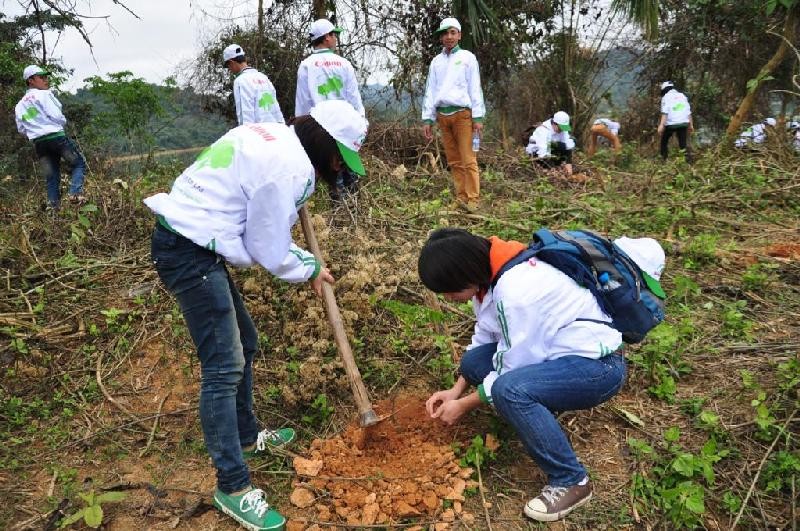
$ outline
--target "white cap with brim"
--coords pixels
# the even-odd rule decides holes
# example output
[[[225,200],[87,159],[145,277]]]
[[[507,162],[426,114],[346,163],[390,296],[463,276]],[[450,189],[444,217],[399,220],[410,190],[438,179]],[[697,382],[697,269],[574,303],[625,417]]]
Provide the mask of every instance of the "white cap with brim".
[[[232,44],[223,49],[223,64],[230,60],[241,56],[245,56],[245,53],[242,47],[237,44]]]
[[[461,30],[461,26],[459,22],[456,18],[451,17],[447,17],[441,21],[439,28],[434,32],[434,35],[438,35],[443,32],[451,28],[454,28],[460,32]]]
[[[777,124],[777,122],[775,118],[769,117],[764,120],[764,123],[769,126],[775,127]]]
[[[645,282],[650,290],[657,295],[661,297],[666,296],[659,282],[665,266],[665,254],[663,249],[659,243],[654,239],[650,238],[634,238],[622,237],[617,239],[613,242],[630,258],[637,264],[642,271]]]
[[[674,87],[674,86],[673,82],[669,81],[666,81],[661,83],[661,90],[663,90],[670,87]]]
[[[347,102],[342,100],[330,100],[317,103],[308,113],[335,139],[345,164],[354,172],[363,176],[366,172],[358,153],[367,134],[368,121]]]
[[[570,121],[570,117],[566,112],[562,111],[557,111],[554,115],[552,119],[558,126],[562,132],[567,132],[571,131]]]
[[[24,68],[23,75],[23,80],[27,81],[31,77],[35,75],[48,75],[49,72],[37,65],[30,65]]]
[[[327,19],[318,19],[312,23],[309,29],[308,38],[310,42],[312,42],[332,32],[341,33],[342,29],[339,27],[334,26],[334,24]]]

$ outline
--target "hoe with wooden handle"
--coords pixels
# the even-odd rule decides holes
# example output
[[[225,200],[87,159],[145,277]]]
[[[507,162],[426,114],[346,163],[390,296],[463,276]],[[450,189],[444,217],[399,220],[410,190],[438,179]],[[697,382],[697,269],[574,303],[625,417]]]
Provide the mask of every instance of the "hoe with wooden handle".
[[[374,411],[361,377],[360,372],[354,360],[352,352],[337,304],[332,286],[326,282],[322,282],[322,291],[327,317],[332,328],[337,348],[345,368],[359,412],[359,425],[365,428],[376,424],[382,420]],[[309,248],[318,260],[325,266],[316,237],[306,206],[304,206],[298,211],[304,235]]]

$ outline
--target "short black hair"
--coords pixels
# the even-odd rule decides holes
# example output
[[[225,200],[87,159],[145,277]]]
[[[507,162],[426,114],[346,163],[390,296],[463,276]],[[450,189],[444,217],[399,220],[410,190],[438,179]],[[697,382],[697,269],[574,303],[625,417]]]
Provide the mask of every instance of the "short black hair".
[[[247,60],[245,55],[238,55],[228,60],[229,61],[233,61],[240,64],[244,63]],[[226,62],[227,65],[227,60]]]
[[[325,38],[329,35],[337,32],[331,31],[321,36],[314,40],[310,43],[312,47],[315,47],[322,43]]]
[[[662,89],[660,94],[661,94],[662,98],[666,93],[676,88],[672,85],[671,85]]]
[[[333,162],[337,157],[341,162],[342,168],[346,166],[343,160],[336,141],[311,115],[301,115],[290,120],[289,125],[294,125],[294,130],[313,166],[320,174],[329,187],[334,187],[338,172],[333,166]]]
[[[491,244],[488,239],[473,234],[463,229],[453,228],[442,228],[432,232],[420,252],[418,263],[418,273],[421,281],[427,288],[436,293],[454,293],[475,285],[482,290],[488,289],[491,279],[491,271],[489,255]]]

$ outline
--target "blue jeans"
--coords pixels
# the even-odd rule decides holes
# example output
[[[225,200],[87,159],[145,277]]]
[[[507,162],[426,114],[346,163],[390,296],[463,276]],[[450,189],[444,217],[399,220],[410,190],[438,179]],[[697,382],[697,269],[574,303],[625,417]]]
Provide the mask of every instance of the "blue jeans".
[[[35,151],[46,180],[48,204],[56,208],[60,202],[61,159],[63,159],[71,169],[70,195],[76,195],[82,193],[83,189],[86,164],[84,158],[73,141],[65,136],[34,142]]]
[[[217,470],[217,483],[220,490],[229,494],[250,485],[249,470],[243,459],[242,448],[254,444],[259,433],[252,403],[252,361],[257,348],[258,334],[241,296],[231,280],[222,257],[157,224],[152,236],[151,245],[152,260],[163,284],[176,297],[196,348],[201,367],[200,419],[207,450]]]
[[[548,484],[559,487],[575,485],[588,475],[578,460],[554,413],[563,411],[586,409],[597,406],[614,396],[621,388],[625,380],[626,366],[625,358],[620,354],[615,353],[596,360],[577,356],[567,356],[537,364],[519,368],[502,374],[496,379],[492,387],[492,400],[498,414],[512,425],[530,456],[547,476]],[[466,352],[461,361],[461,373],[470,384],[477,385],[493,370],[492,360],[497,344],[492,343],[477,347]]]

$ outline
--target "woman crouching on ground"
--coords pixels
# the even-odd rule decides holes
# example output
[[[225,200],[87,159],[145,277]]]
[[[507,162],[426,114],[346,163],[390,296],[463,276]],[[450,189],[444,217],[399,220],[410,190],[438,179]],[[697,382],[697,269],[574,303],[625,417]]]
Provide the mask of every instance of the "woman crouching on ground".
[[[477,321],[471,343],[461,360],[459,379],[451,389],[436,392],[425,402],[429,415],[449,425],[456,423],[463,415],[485,403],[493,405],[498,414],[514,428],[529,455],[547,476],[547,484],[539,495],[527,502],[524,511],[527,516],[538,521],[558,521],[591,499],[592,487],[586,470],[578,460],[556,417],[557,412],[592,408],[612,398],[622,387],[626,372],[626,361],[619,351],[623,341],[620,332],[601,321],[611,321],[603,312],[591,292],[578,286],[572,279],[548,264],[534,258],[510,268],[497,280],[496,276],[505,263],[527,247],[521,243],[477,236],[464,230],[447,228],[434,231],[422,249],[418,263],[419,276],[427,288],[454,302],[472,301]],[[466,393],[470,385],[478,387],[474,392]]]

